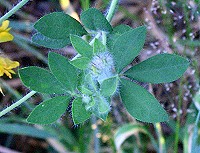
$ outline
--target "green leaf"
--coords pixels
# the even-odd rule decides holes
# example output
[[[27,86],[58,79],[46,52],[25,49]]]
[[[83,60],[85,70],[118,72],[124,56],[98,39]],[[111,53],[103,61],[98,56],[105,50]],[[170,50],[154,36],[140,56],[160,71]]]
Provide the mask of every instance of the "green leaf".
[[[114,27],[112,32],[108,34],[107,35],[107,45],[110,50],[112,48],[114,43],[117,39],[118,37],[127,32],[133,29],[127,25],[125,25],[121,24],[121,25]]]
[[[81,36],[88,33],[86,31],[83,27],[79,22],[70,16],[62,12],[55,12],[44,16],[37,21],[34,26],[35,29],[42,34],[47,37],[54,39],[64,39],[69,38],[70,34],[73,34]]]
[[[136,28],[125,33],[118,37],[116,41],[115,41],[111,50],[109,51],[113,54],[117,71],[117,72],[121,72],[124,67],[131,63],[134,58],[138,55],[144,44],[146,35],[146,28],[145,26],[141,26],[141,27]]]
[[[16,124],[6,123],[2,123],[4,124],[0,124],[0,133],[12,134],[23,135],[24,135],[37,138],[45,139],[55,137],[55,136],[48,132],[37,128],[35,127],[30,126],[26,125]]]
[[[106,52],[106,48],[99,39],[95,39],[93,46],[93,53],[95,54],[101,52]]]
[[[66,93],[66,91],[57,79],[48,71],[44,69],[38,67],[32,66],[24,68],[23,68],[19,70],[19,74],[21,79],[25,86],[31,89],[32,90],[43,93],[54,94],[61,94]]]
[[[165,111],[161,106],[159,103],[152,94],[151,94],[145,89],[133,82],[131,82],[128,80],[122,79],[121,93],[121,97],[123,102],[124,103],[127,110],[132,116],[141,121],[146,122],[154,123],[159,122],[163,122],[167,120],[168,120],[168,116]]]
[[[72,104],[72,116],[74,124],[78,124],[82,123],[88,119],[89,119],[91,115],[90,112],[86,111],[86,110],[82,102],[81,98],[78,98],[74,100]]]
[[[189,65],[189,61],[182,57],[174,54],[160,54],[155,56],[154,56],[134,66],[126,72],[125,71],[125,75],[132,78],[142,82],[159,83],[171,82],[176,80],[181,77],[188,67]]]
[[[50,124],[54,122],[61,117],[62,114],[64,114],[67,108],[69,103],[69,99],[71,99],[67,96],[58,96],[48,100],[47,100],[38,105],[31,113],[28,117],[27,120],[27,122],[34,124]]]
[[[81,17],[81,20],[85,27],[91,30],[98,31],[100,30],[101,31],[111,32],[112,31],[112,27],[103,14],[98,10],[94,8],[91,8],[87,10],[82,13],[80,19]]]
[[[70,39],[73,46],[78,53],[85,57],[92,58],[93,54],[93,50],[92,46],[91,46],[85,41],[81,38],[77,36],[73,35],[70,35]]]
[[[76,67],[82,70],[86,69],[87,68],[89,63],[90,63],[91,60],[89,58],[85,57],[77,57],[77,58],[70,61],[70,65],[71,64]]]
[[[95,105],[92,111],[95,115],[105,121],[107,117],[109,112],[110,112],[110,105],[107,99],[104,97],[100,95],[96,95],[98,96],[92,98],[93,102],[91,102],[95,104]]]
[[[103,81],[101,85],[100,86],[100,90],[102,95],[107,97],[112,95],[116,92],[118,85],[119,80],[117,76],[114,77],[110,78],[109,78]]]
[[[71,91],[73,91],[75,90],[77,86],[77,82],[78,78],[77,76],[77,72],[76,68],[69,63],[68,59],[56,53],[52,52],[51,51],[48,55],[48,64],[50,69],[53,74],[57,79],[59,81],[65,86],[65,88]]]
[[[59,49],[64,47],[68,45],[69,43],[70,45],[70,41],[69,38],[61,39],[53,39],[45,36],[40,33],[37,33],[32,36],[32,41],[38,45],[49,48],[54,49]]]

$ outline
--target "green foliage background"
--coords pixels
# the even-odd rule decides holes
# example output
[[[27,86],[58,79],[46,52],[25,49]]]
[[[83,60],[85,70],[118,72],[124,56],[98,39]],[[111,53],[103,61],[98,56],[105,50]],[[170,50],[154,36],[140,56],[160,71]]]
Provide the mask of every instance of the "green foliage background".
[[[175,82],[161,86],[157,85],[149,86],[149,89],[163,105],[170,117],[168,123],[148,124],[137,122],[129,116],[120,102],[112,103],[112,109],[108,117],[106,122],[93,118],[73,129],[73,122],[78,123],[86,120],[90,116],[80,105],[80,99],[78,98],[73,102],[69,109],[73,108],[74,116],[80,113],[84,114],[86,118],[81,118],[77,121],[72,119],[66,112],[67,104],[71,102],[66,95],[64,102],[62,96],[53,98],[48,94],[38,94],[12,113],[0,119],[0,144],[6,147],[21,151],[28,149],[33,152],[44,150],[47,152],[59,152],[56,146],[60,144],[62,149],[74,152],[87,152],[92,151],[107,152],[114,152],[122,150],[125,152],[135,151],[142,152],[148,152],[153,150],[157,152],[185,152],[192,147],[194,153],[199,151],[198,137],[195,137],[192,145],[189,141],[194,131],[194,135],[197,136],[198,122],[197,114],[198,110],[198,98],[193,99],[194,95],[199,96],[199,94],[194,94],[198,91],[199,79],[199,68],[198,53],[200,44],[199,39],[199,28],[198,24],[199,8],[199,1],[197,0],[192,3],[185,1],[158,1],[153,4],[147,1],[140,3],[136,0],[134,2],[126,1],[120,2],[120,5],[112,23],[114,29],[108,36],[108,46],[111,52],[123,50],[128,53],[114,55],[119,72],[138,55],[141,49],[134,45],[128,49],[137,51],[130,55],[130,51],[126,49],[127,35],[121,36],[124,32],[128,32],[133,42],[140,40],[140,35],[135,34],[129,27],[138,27],[146,23],[148,31],[146,43],[139,57],[137,57],[133,63],[135,66],[124,73],[128,77],[143,82],[157,83],[173,81],[182,75],[177,73],[189,65],[181,58],[176,58],[174,55],[168,62],[162,54],[148,58],[160,52],[175,53],[191,60],[191,64],[189,69],[182,78]],[[13,52],[10,48],[15,48],[20,57],[13,56],[16,60],[20,61],[22,67],[33,65],[30,69],[24,69],[24,79],[29,80],[34,75],[35,80],[31,80],[35,86],[30,89],[38,89],[36,82],[42,81],[44,86],[40,87],[41,93],[62,94],[75,88],[77,81],[77,75],[74,71],[74,67],[68,67],[68,64],[63,65],[67,61],[59,55],[52,53],[48,54],[49,50],[37,46],[36,44],[52,48],[57,50],[50,50],[61,54],[73,57],[74,53],[70,54],[71,47],[63,49],[59,49],[67,45],[71,41],[77,52],[83,55],[87,53],[82,49],[76,48],[77,44],[76,40],[82,35],[87,33],[84,29],[77,31],[71,31],[71,36],[63,31],[48,34],[49,32],[44,24],[41,30],[32,37],[33,43],[31,43],[30,37],[34,31],[32,24],[43,15],[28,11],[28,8],[34,6],[31,2],[18,14],[19,18],[11,21],[12,32],[15,37],[15,42],[1,45],[0,49],[9,54]],[[65,113],[63,117],[52,125],[38,126],[33,126],[26,123],[25,119],[38,102],[44,101],[36,111],[40,112],[44,112],[43,108],[52,108],[52,102],[58,101],[59,105],[63,105],[63,107],[54,107],[49,113],[54,116],[45,120],[46,123],[50,123]],[[2,108],[9,102],[18,100],[28,91],[20,85],[15,87],[2,79],[1,83],[6,92],[7,97],[2,97]],[[104,13],[110,1],[105,0],[101,2],[87,0],[81,1],[78,7],[75,2],[71,3],[78,13],[92,6],[97,8]],[[123,80],[120,87],[124,94],[121,95],[123,99],[132,99],[141,94],[144,89],[139,90],[139,86],[135,84],[131,84]],[[10,143],[17,139],[23,144],[20,138],[22,135],[31,136],[26,139],[32,139],[36,142],[45,142],[48,147],[41,147],[37,144],[32,151],[27,143],[27,147],[21,148]],[[112,28],[107,23],[103,26],[100,24],[94,25],[96,17],[95,15],[92,21],[88,20],[82,21],[88,29],[97,30],[104,30],[108,33]],[[85,57],[81,57],[70,63],[77,66],[81,69],[85,69],[87,65],[83,65],[90,60]],[[105,51],[101,43],[95,39],[93,49],[85,45],[85,49],[94,53],[101,48]],[[177,76],[167,75],[172,77],[166,79],[166,75],[159,75],[156,65],[166,64],[164,72],[168,74],[177,74]],[[72,80],[65,80],[68,76],[59,75],[58,71],[63,71],[66,69],[58,69],[63,66],[75,73],[62,73],[71,75]],[[48,1],[48,5],[52,7],[56,10],[60,9],[58,1]],[[3,8],[7,8],[12,4],[3,0],[0,4]],[[130,103],[124,103],[129,112],[134,112],[133,107],[129,107]],[[38,66],[46,68],[47,64],[53,75],[46,70],[37,68]],[[54,56],[59,56],[63,61],[61,66]],[[171,69],[171,65],[178,63],[182,66]],[[74,29],[74,24],[78,27],[80,26],[76,21],[68,30]],[[48,88],[49,84],[45,85],[44,82],[50,82],[54,88]],[[143,115],[148,119],[150,115],[145,110]],[[38,78],[43,72],[44,80]],[[161,117],[160,113],[153,115],[157,118]],[[95,14],[96,9],[92,9],[91,13]],[[24,58],[22,53],[29,53]],[[56,27],[60,29],[58,25],[53,25],[52,28]],[[115,37],[116,42],[110,41]],[[146,70],[144,68],[145,62],[147,63]],[[130,26],[122,25],[116,26],[122,23]],[[142,84],[144,88],[149,84]],[[60,83],[55,80],[64,80]],[[141,114],[134,114],[131,115],[140,116]],[[85,18],[83,13],[80,18]],[[178,146],[178,141],[183,147]],[[143,8],[147,7],[147,13]],[[146,99],[142,95],[140,99]],[[67,16],[67,20],[72,19]],[[158,60],[153,60],[153,58],[158,58]],[[79,106],[79,111],[75,108]],[[196,127],[191,130],[191,126]],[[54,143],[48,139],[53,139]],[[38,0],[34,3],[39,4]],[[86,42],[82,42],[82,47],[85,43]],[[87,54],[86,57],[92,57]],[[153,107],[148,108],[150,111]],[[121,58],[125,60],[117,60]],[[141,66],[143,71],[141,74]],[[15,79],[19,79],[16,75]],[[69,85],[69,81],[73,83]],[[31,118],[27,119],[31,122]],[[164,143],[160,142],[164,139]]]

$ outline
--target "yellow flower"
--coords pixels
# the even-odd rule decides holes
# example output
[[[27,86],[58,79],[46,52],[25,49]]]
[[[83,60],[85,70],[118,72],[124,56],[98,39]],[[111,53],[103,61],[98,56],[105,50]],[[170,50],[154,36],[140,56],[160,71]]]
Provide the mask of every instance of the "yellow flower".
[[[11,79],[12,78],[11,74],[15,74],[15,72],[11,69],[13,69],[19,66],[19,62],[10,60],[9,58],[1,57],[0,55],[0,76],[3,76],[5,72],[5,74]],[[4,95],[1,88],[0,86],[0,92]]]
[[[62,10],[66,10],[69,6],[70,5],[70,1],[68,0],[59,0],[60,2],[60,3]]]
[[[71,0],[59,0],[61,7],[64,12],[68,14],[72,17],[76,19],[76,20],[80,22],[80,20],[78,14],[75,12],[73,7],[71,6],[70,1]]]
[[[4,74],[4,73],[11,79],[12,78],[11,73],[14,74],[16,73],[11,69],[13,69],[19,66],[19,62],[10,60],[9,58],[0,57],[0,76],[3,76]]]
[[[13,34],[12,36],[9,32],[11,28],[8,28],[9,24],[9,22],[7,19],[5,22],[4,20],[1,27],[0,25],[0,43],[10,41],[12,41],[14,37],[13,38]]]

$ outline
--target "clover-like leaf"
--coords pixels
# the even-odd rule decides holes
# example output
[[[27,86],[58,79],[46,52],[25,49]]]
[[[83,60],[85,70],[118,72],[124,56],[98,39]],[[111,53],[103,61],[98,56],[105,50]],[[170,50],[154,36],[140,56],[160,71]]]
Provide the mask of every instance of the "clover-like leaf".
[[[122,25],[119,25],[113,28],[113,31],[111,33],[107,34],[107,45],[110,50],[112,48],[114,43],[117,39],[119,37],[123,34],[131,30],[133,30],[130,26],[121,24]]]
[[[40,33],[37,33],[32,36],[32,41],[38,45],[49,48],[55,49],[59,49],[64,47],[68,45],[69,43],[70,45],[70,41],[69,38],[61,39],[53,39],[45,36]]]
[[[93,46],[93,53],[96,54],[102,52],[106,52],[106,48],[99,39],[95,39]]]
[[[100,88],[101,94],[107,97],[113,95],[116,91],[118,87],[118,84],[119,80],[117,76],[111,78],[109,78],[103,81],[101,85],[100,84]]]
[[[141,27],[136,28],[125,33],[119,36],[115,42],[114,42],[113,46],[110,51],[113,55],[114,58],[117,71],[117,72],[121,72],[123,68],[132,62],[134,58],[138,55],[142,48],[144,44],[146,35],[146,28],[145,26],[141,26]]]
[[[34,27],[36,30],[45,36],[54,39],[62,39],[69,38],[70,34],[78,35],[81,36],[87,34],[86,30],[83,27],[79,22],[72,17],[63,12],[54,12],[49,14],[48,14],[39,19],[35,24]]]
[[[34,124],[50,124],[54,122],[61,117],[62,114],[64,114],[68,106],[70,98],[67,96],[57,96],[59,97],[55,97],[49,100],[47,100],[43,102],[37,106],[36,107],[31,113],[27,119],[28,122]]]
[[[105,121],[107,117],[109,112],[110,112],[110,105],[107,99],[104,97],[100,95],[96,95],[98,96],[92,98],[92,100],[94,104],[94,106],[92,112],[98,117]]]
[[[72,106],[72,117],[74,124],[78,124],[82,123],[88,119],[90,118],[91,114],[90,112],[86,111],[86,110],[82,102],[82,99],[81,98],[77,98],[73,101]]]
[[[77,69],[69,63],[68,59],[63,56],[53,52],[50,52],[48,55],[48,64],[50,69],[53,74],[57,79],[58,81],[62,83],[65,88],[71,91],[74,91],[76,89],[78,77],[77,79]]]
[[[79,37],[75,35],[71,35],[70,38],[72,44],[76,51],[83,56],[88,58],[92,58],[93,53],[93,49],[92,46],[88,45],[90,44],[86,42],[86,41]]]
[[[87,68],[89,63],[90,63],[91,60],[89,58],[85,57],[77,57],[77,58],[70,61],[70,65],[71,64],[76,67],[82,70],[86,69]]]
[[[168,115],[153,95],[151,94],[145,89],[135,83],[125,79],[122,79],[121,81],[122,85],[121,86],[121,90],[120,94],[123,102],[128,112],[134,117],[138,120],[139,120],[143,122],[155,123],[158,122],[163,122],[168,120]]]
[[[66,93],[66,88],[64,88],[60,82],[55,78],[53,74],[52,74],[47,70],[38,67],[32,66],[24,68],[23,68],[19,70],[20,79],[21,79],[25,86],[31,89],[32,90],[43,93],[54,94],[61,94]]]
[[[112,31],[112,27],[103,14],[98,10],[94,8],[91,8],[87,10],[82,13],[80,19],[81,17],[81,20],[85,27],[91,30],[96,31],[103,31],[110,32]]]
[[[125,71],[125,75],[129,77],[137,80],[142,82],[159,83],[171,82],[176,80],[181,77],[188,67],[189,65],[189,61],[182,57],[174,54],[161,54],[154,56],[134,66],[126,72]]]

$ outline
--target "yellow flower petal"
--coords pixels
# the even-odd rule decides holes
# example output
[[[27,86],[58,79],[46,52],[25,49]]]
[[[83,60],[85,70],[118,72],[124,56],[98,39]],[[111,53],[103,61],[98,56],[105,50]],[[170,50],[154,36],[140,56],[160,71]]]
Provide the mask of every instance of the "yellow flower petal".
[[[60,0],[60,3],[62,10],[66,10],[69,6],[70,5],[70,1],[68,0]]]
[[[9,20],[5,20],[7,21],[3,21],[2,26],[0,28],[0,32],[2,32],[6,30],[8,28],[9,24]]]
[[[11,69],[15,68],[19,66],[19,62],[15,61],[11,61],[10,59],[6,58],[4,58],[4,61],[6,64],[5,68],[7,69]]]
[[[10,71],[4,70],[4,72],[11,80],[12,77],[10,73],[8,72]]]
[[[12,78],[11,73],[14,74],[16,73],[11,69],[18,67],[19,66],[19,62],[10,60],[9,58],[1,57],[0,58],[0,76],[3,76],[5,74],[11,79]]]
[[[14,37],[8,32],[4,31],[6,32],[0,32],[0,43],[10,41],[12,41]]]
[[[9,69],[8,72],[13,73],[11,74],[16,74],[13,70]]]
[[[0,65],[0,76],[3,76],[4,72],[4,70],[3,66]]]
[[[8,28],[4,31],[7,32],[8,32],[12,29],[10,28]]]

